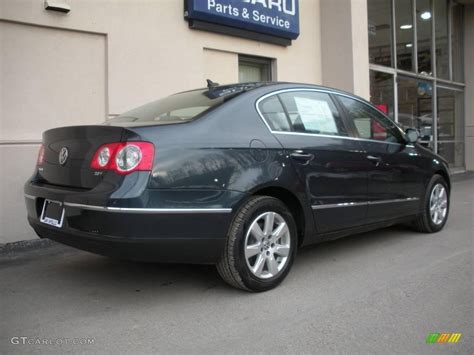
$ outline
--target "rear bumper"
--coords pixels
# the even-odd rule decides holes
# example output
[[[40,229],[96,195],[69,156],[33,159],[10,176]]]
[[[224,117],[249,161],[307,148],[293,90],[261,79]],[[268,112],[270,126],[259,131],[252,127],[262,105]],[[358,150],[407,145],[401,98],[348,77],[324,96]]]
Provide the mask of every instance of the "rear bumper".
[[[216,263],[223,251],[225,244],[225,238],[205,238],[201,237],[197,238],[161,238],[157,237],[153,238],[128,238],[100,235],[69,229],[60,229],[48,226],[37,222],[29,218],[30,224],[41,238],[47,238],[72,247],[101,255],[120,259],[147,262],[180,263],[212,264]]]
[[[223,251],[232,216],[232,208],[214,203],[205,205],[202,203],[192,208],[188,200],[187,206],[157,207],[129,207],[128,201],[112,207],[93,205],[79,199],[80,192],[72,199],[68,193],[63,193],[56,189],[40,188],[28,183],[25,187],[25,199],[29,223],[41,238],[47,238],[80,249],[102,255],[124,259],[152,262],[207,263],[216,263]],[[64,220],[60,229],[40,222],[40,217],[45,198],[62,202],[64,206]],[[223,196],[225,201],[234,200],[225,196],[228,192],[221,192],[213,194]]]

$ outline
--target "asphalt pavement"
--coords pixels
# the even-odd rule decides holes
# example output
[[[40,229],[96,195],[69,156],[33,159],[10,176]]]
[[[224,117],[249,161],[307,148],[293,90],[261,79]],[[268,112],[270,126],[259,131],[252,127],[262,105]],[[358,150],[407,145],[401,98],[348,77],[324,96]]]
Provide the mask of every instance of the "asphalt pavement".
[[[230,288],[222,282],[213,266],[143,264],[113,260],[53,243],[6,252],[0,255],[0,354],[51,353],[220,353],[278,353],[423,354],[433,352],[473,354],[473,287],[474,181],[472,177],[458,180],[453,186],[450,216],[444,231],[434,234],[420,234],[403,227],[395,227],[352,236],[301,250],[287,279],[277,289],[264,293],[252,294]],[[426,344],[427,335],[433,333],[463,333],[458,344]]]

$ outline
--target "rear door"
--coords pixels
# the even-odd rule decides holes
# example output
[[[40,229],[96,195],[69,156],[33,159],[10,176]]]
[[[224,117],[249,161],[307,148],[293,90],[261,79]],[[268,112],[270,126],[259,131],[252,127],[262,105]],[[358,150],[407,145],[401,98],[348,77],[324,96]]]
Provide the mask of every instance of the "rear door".
[[[336,95],[346,111],[348,123],[353,125],[353,130],[360,141],[366,159],[365,164],[368,174],[368,204],[367,221],[370,223],[417,213],[423,188],[422,181],[422,171],[417,164],[418,154],[414,146],[405,141],[401,132],[394,123],[377,110],[364,102],[346,96]]]
[[[272,94],[259,102],[259,109],[273,133],[287,151],[298,175],[305,187],[306,193],[311,204],[318,232],[329,232],[357,226],[365,223],[367,204],[367,173],[364,166],[365,158],[361,153],[360,142],[350,137],[345,122],[334,101],[328,93],[315,90],[303,89],[293,89]]]

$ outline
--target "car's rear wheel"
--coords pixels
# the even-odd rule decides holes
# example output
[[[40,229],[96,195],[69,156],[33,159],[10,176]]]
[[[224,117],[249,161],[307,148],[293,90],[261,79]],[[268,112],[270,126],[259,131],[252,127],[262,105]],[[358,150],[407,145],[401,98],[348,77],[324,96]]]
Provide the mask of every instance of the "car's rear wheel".
[[[237,212],[231,225],[225,250],[217,265],[218,272],[225,281],[232,286],[249,291],[265,291],[273,288],[283,281],[290,269],[295,257],[297,241],[297,231],[293,217],[285,205],[279,199],[263,196],[255,196],[248,199]]]
[[[446,181],[442,176],[435,174],[428,185],[424,198],[423,212],[414,220],[415,227],[419,232],[432,233],[440,231],[444,226],[447,220],[449,212],[449,200],[450,194],[449,187]]]

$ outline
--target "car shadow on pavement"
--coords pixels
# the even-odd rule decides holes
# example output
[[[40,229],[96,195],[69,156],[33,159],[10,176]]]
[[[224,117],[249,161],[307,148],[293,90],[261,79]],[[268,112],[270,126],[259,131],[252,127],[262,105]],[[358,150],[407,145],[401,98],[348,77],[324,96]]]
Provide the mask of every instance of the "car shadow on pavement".
[[[147,294],[155,298],[174,295],[178,297],[180,293],[191,293],[214,292],[239,296],[246,293],[229,287],[222,281],[213,265],[162,264],[134,262],[113,259],[99,256],[54,243],[50,248],[28,255],[20,256],[7,262],[2,262],[1,267],[13,267],[37,263],[32,272],[38,272],[38,278],[32,277],[33,282],[47,278],[49,285],[56,283],[54,289],[61,288],[65,286],[67,290],[80,294],[85,292],[89,295],[117,298],[128,295],[135,297],[139,294]],[[301,249],[298,254],[293,269],[288,278],[280,287],[291,285],[291,279],[296,273],[298,279],[304,278],[307,271],[316,272],[320,266],[323,271],[326,264],[344,260],[360,253],[367,253],[382,246],[387,248],[392,244],[404,243],[405,239],[416,238],[421,236],[402,226],[398,226],[376,231],[350,236],[333,241],[314,245]]]

